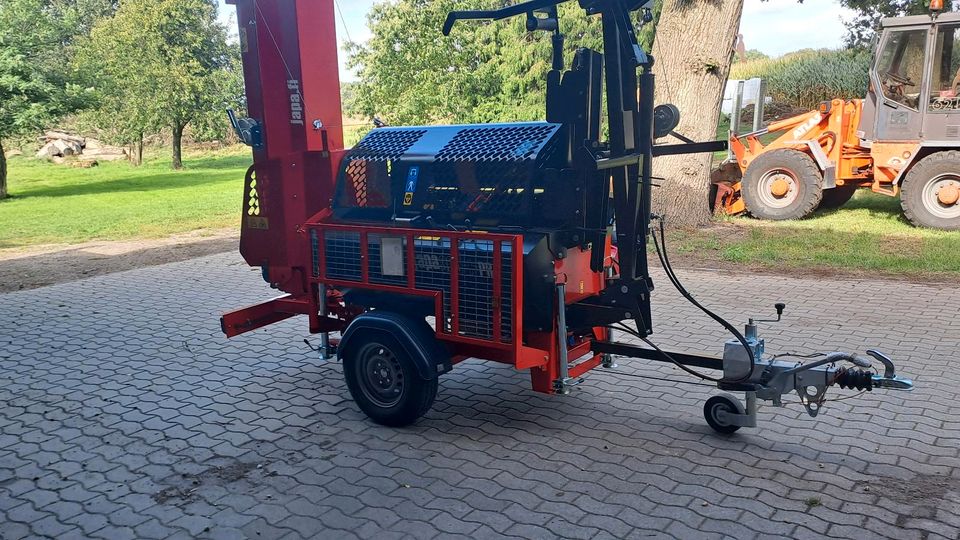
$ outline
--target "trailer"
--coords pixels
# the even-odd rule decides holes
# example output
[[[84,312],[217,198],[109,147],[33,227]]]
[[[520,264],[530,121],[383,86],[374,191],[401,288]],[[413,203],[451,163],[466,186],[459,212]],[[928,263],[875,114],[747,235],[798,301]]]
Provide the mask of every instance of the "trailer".
[[[665,246],[663,219],[651,213],[652,161],[658,155],[709,152],[725,148],[723,141],[655,146],[654,141],[676,129],[680,112],[669,103],[654,107],[653,58],[637,43],[636,26],[652,20],[647,0],[579,0],[586,15],[602,18],[603,52],[580,47],[567,68],[555,0],[532,0],[489,11],[451,11],[441,31],[448,36],[458,22],[525,16],[528,31],[552,33],[552,68],[548,74],[544,122],[373,128],[353,149],[343,149],[333,0],[227,0],[237,6],[249,117],[230,117],[240,138],[253,149],[254,163],[245,176],[240,252],[249,265],[261,268],[265,282],[286,294],[266,302],[224,314],[221,323],[229,338],[298,315],[306,315],[310,332],[320,335],[320,357],[340,359],[347,385],[358,407],[375,423],[406,426],[428,412],[437,394],[439,378],[468,357],[500,362],[529,372],[533,391],[563,395],[593,369],[612,365],[616,356],[672,363],[728,392],[744,392],[744,401],[724,392],[706,401],[703,414],[711,427],[726,434],[756,424],[758,399],[780,404],[784,394],[796,391],[812,417],[820,413],[828,387],[910,389],[913,383],[897,375],[893,362],[881,353],[815,352],[802,358],[767,354],[753,319],[741,331],[697,302],[673,272]],[[652,341],[651,293],[654,285],[646,257],[650,238],[668,279],[682,294],[730,332],[721,357],[667,352]],[[615,339],[624,334],[643,346]],[[883,364],[883,374],[870,370],[874,363]]]

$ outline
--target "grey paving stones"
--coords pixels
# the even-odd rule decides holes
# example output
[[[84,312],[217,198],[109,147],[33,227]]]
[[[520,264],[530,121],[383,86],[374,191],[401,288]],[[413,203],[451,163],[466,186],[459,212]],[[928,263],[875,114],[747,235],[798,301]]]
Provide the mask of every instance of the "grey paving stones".
[[[960,358],[956,353],[960,289],[864,280],[792,279],[699,271],[679,272],[698,298],[739,323],[749,315],[768,315],[775,300],[788,302],[784,323],[762,327],[770,352],[880,348],[895,357],[904,374],[916,378],[918,389],[910,394],[872,393],[831,404],[816,421],[794,403],[784,409],[761,409],[761,428],[722,438],[705,427],[699,410],[712,389],[595,371],[568,397],[543,396],[530,392],[526,374],[471,359],[443,378],[435,409],[413,427],[395,430],[373,425],[352,404],[336,362],[320,362],[304,344],[305,322],[293,319],[230,341],[221,336],[217,318],[223,310],[267,299],[273,294],[234,254],[225,254],[0,296],[0,538],[335,538],[557,538],[949,538],[960,538]],[[654,296],[656,343],[674,350],[719,353],[725,334],[678,297],[661,278]],[[671,366],[621,360],[619,372],[687,381]]]

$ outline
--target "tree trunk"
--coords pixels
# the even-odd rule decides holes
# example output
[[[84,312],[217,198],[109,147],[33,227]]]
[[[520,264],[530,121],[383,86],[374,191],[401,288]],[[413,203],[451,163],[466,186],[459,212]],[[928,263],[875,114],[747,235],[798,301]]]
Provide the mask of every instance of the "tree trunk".
[[[3,147],[2,140],[0,140],[0,199],[3,199],[7,197],[7,165],[5,151]]]
[[[128,158],[131,163],[136,166],[142,165],[143,161],[143,134],[140,132],[138,140],[130,143],[129,147]]]
[[[715,140],[723,93],[732,60],[733,48],[742,13],[743,0],[664,0],[652,52],[655,58],[654,73],[657,79],[656,103],[674,103],[682,113],[677,132],[697,142]],[[712,161],[710,153],[659,157],[653,162],[654,176],[662,178],[659,188],[654,189],[654,210],[668,217],[668,223],[684,226],[700,226],[709,221],[709,177]]]
[[[182,168],[182,139],[184,128],[184,126],[177,124],[173,128],[173,168],[178,170]]]

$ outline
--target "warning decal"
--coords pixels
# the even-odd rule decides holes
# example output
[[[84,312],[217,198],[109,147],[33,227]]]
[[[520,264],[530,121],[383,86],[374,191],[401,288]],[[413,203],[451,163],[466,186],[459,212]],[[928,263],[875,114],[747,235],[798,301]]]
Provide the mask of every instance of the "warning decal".
[[[419,166],[411,166],[409,169],[404,191],[403,206],[411,206],[413,202],[413,197],[415,192],[419,176]]]

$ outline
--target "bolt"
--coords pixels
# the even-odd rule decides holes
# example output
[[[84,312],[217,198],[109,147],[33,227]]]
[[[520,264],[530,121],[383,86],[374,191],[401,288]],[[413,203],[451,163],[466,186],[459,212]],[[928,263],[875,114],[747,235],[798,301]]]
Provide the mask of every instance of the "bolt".
[[[626,285],[622,285],[624,286],[621,286],[621,292],[624,293],[628,293],[629,289]]]

